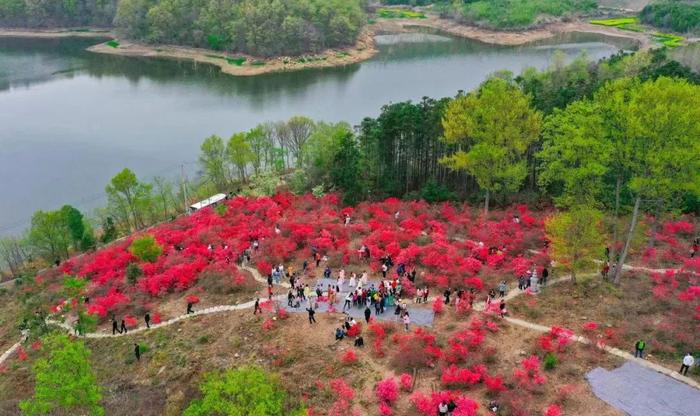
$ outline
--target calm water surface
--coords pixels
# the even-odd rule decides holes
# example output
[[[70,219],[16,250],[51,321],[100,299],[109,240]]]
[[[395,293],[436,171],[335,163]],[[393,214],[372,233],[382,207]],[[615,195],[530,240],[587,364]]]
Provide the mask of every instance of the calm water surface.
[[[104,204],[104,187],[109,178],[124,167],[132,168],[142,179],[157,175],[173,177],[179,174],[179,166],[184,163],[189,177],[196,174],[198,149],[203,138],[214,133],[226,137],[234,132],[248,129],[261,122],[286,119],[294,115],[305,115],[317,120],[359,122],[364,117],[377,115],[383,104],[427,96],[434,97],[452,96],[459,90],[472,90],[492,72],[503,69],[519,72],[527,66],[545,67],[557,49],[571,57],[585,51],[596,60],[632,46],[610,38],[582,34],[570,35],[522,47],[500,47],[463,39],[453,39],[427,34],[379,36],[380,53],[375,59],[346,67],[236,78],[220,74],[217,68],[193,63],[100,55],[83,51],[96,40],[81,39],[37,40],[0,38],[0,234],[18,233],[26,226],[32,212],[38,209],[54,209],[68,202],[86,211]]]

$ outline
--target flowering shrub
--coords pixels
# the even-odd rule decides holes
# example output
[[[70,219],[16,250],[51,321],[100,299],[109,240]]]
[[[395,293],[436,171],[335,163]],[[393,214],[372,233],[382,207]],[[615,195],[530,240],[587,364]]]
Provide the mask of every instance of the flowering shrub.
[[[507,389],[504,384],[503,377],[499,376],[494,376],[484,375],[484,383],[488,391],[492,393],[497,393],[508,390]]]
[[[375,391],[377,398],[382,402],[389,404],[393,404],[398,398],[398,386],[396,382],[393,378],[388,378],[383,380],[378,383]]]
[[[413,383],[413,378],[410,374],[406,373],[404,373],[400,375],[399,379],[400,381],[401,389],[405,391],[411,391]]]
[[[452,416],[477,416],[477,412],[479,407],[475,401],[465,396],[459,396],[456,392],[446,391],[437,391],[430,395],[420,392],[416,392],[412,394],[410,400],[421,415],[426,416],[434,416],[441,401],[448,401],[453,400],[457,406]]]
[[[189,295],[186,297],[186,301],[189,303],[196,304],[200,302],[200,298],[196,295]]]
[[[449,387],[465,387],[473,385],[479,382],[482,377],[480,373],[464,368],[460,368],[454,365],[451,365],[444,369],[440,379],[442,384]]]
[[[544,413],[544,416],[561,416],[562,414],[561,408],[557,405],[555,404],[551,404],[553,405],[548,406]]]
[[[597,330],[598,326],[597,322],[589,321],[583,324],[583,330],[589,332]]]
[[[24,349],[25,348],[20,347],[18,350],[18,359],[21,361],[25,361],[28,359],[28,355]]]
[[[353,364],[358,361],[357,360],[357,356],[354,350],[350,349],[349,348],[342,356],[341,361],[345,364]]]
[[[522,387],[527,387],[544,384],[547,378],[540,374],[541,363],[540,358],[535,355],[533,355],[522,360],[520,368],[516,368],[513,375]]]

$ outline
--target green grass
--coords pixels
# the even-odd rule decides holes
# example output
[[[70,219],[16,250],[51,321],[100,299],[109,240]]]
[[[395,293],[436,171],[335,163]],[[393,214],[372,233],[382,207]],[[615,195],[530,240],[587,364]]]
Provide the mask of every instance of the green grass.
[[[242,66],[246,61],[246,58],[244,57],[236,57],[234,58],[226,58],[226,60],[229,64],[238,66]]]
[[[590,23],[595,25],[599,25],[611,27],[617,27],[634,24],[638,24],[639,20],[633,16],[629,18],[617,18],[607,19],[591,20]]]
[[[619,29],[628,31],[637,32],[643,32],[646,30],[639,23],[639,19],[635,17],[630,17],[628,18],[618,18],[595,20],[591,20],[590,23],[595,25],[599,25],[609,27],[615,27]]]
[[[421,12],[416,12],[408,10],[398,9],[380,9],[377,11],[377,15],[382,18],[389,18],[418,19],[425,19],[426,15]]]
[[[659,41],[659,42],[668,47],[673,48],[683,45],[684,38],[677,35],[659,32],[655,32],[654,35],[655,40]]]
[[[118,48],[120,44],[117,40],[111,40],[107,42],[106,41],[106,45],[113,48]]]

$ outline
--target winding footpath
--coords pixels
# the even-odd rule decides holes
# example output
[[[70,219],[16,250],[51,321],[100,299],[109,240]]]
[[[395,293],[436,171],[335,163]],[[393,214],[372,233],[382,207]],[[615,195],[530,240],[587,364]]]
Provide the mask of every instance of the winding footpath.
[[[88,333],[80,337],[95,339],[121,337],[169,326],[181,321],[200,316],[249,309],[254,307],[255,301],[232,305],[219,305],[199,310],[191,314],[181,315],[160,323],[151,325],[150,329],[142,326],[124,333],[111,334],[107,333]],[[626,360],[631,361],[700,390],[700,383],[663,366],[642,359],[636,358],[628,352],[609,346],[603,346],[604,351]],[[551,327],[542,325],[511,317],[504,317],[505,322],[531,330],[543,333],[551,332]],[[0,366],[21,347],[22,341],[16,343],[0,356]],[[255,269],[244,265],[240,268],[249,272],[255,280],[266,285],[268,281]],[[57,326],[65,330],[72,335],[77,335],[73,327],[66,323],[53,320],[47,320],[47,324]],[[505,300],[509,300],[528,292],[517,289],[511,289],[505,297]],[[571,339],[582,344],[590,345],[592,341],[585,337],[574,334]],[[571,276],[565,276],[549,281],[546,287],[571,280]],[[667,269],[651,269],[625,265],[625,269],[634,269],[652,272],[662,272]],[[474,311],[483,312],[487,309],[484,302],[474,303]],[[286,295],[279,295],[272,298],[276,301],[282,301],[286,300]],[[290,283],[283,282],[278,285],[285,288],[291,288]]]

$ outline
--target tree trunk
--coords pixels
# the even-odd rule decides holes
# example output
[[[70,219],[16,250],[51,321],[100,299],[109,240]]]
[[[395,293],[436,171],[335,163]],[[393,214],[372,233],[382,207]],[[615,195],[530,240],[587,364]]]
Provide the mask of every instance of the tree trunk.
[[[634,233],[635,226],[638,220],[641,197],[638,195],[635,200],[632,217],[627,234],[626,238],[625,245],[616,266],[615,273],[613,281],[615,285],[619,285],[620,280],[625,262]]]
[[[613,235],[612,244],[608,246],[610,246],[609,261],[613,261],[616,257],[616,247],[618,239],[619,212],[620,198],[621,184],[622,180],[620,176],[618,176],[616,181],[615,196],[614,224],[613,225]]]
[[[485,199],[484,211],[485,215],[488,215],[489,211],[490,192],[487,189]]]

